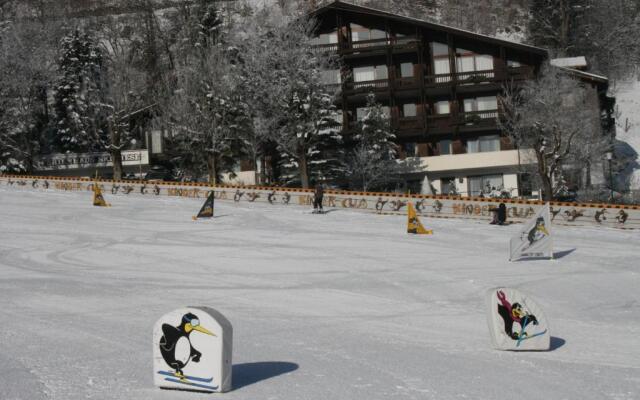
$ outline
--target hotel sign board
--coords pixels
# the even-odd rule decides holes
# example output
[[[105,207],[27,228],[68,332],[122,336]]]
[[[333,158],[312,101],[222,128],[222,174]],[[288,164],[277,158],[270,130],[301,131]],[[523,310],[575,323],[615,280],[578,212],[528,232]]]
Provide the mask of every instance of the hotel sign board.
[[[108,167],[113,166],[111,153],[104,153],[60,153],[37,158],[34,163],[34,169],[37,171],[50,171],[69,170],[89,168]],[[128,166],[149,165],[149,154],[147,149],[141,150],[130,150],[122,151],[121,155],[123,166]]]

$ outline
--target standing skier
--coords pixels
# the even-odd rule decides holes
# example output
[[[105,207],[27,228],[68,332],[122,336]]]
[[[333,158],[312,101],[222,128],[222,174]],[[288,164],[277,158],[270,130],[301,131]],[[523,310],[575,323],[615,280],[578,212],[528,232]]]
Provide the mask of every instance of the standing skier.
[[[323,207],[322,203],[323,201],[324,189],[322,183],[319,182],[315,187],[314,196],[313,207],[314,205],[314,213],[323,213]]]

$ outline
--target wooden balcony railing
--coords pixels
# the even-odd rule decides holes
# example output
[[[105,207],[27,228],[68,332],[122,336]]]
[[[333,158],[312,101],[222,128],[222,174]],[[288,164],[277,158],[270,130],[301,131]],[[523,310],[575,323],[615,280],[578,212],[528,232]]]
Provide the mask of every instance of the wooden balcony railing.
[[[496,80],[496,74],[494,70],[486,70],[482,71],[477,71],[456,73],[456,79],[458,82],[458,84],[473,84],[488,83],[492,82]]]
[[[314,45],[313,48],[316,52],[337,52],[339,48],[339,44],[337,43],[328,43],[330,44]]]
[[[526,80],[533,79],[535,76],[534,68],[530,66],[522,66],[520,67],[507,68],[507,78],[510,80]]]
[[[331,52],[350,53],[359,52],[365,49],[369,49],[384,48],[388,46],[396,48],[415,48],[418,42],[418,39],[414,37],[402,37],[398,38],[386,38],[356,41],[352,42],[351,44],[345,43],[341,46],[337,43],[332,43],[312,46],[318,52]]]
[[[477,128],[493,128],[497,127],[497,119],[500,115],[499,110],[491,110],[487,111],[478,111],[453,114],[439,114],[426,116],[426,127],[425,125],[425,116],[407,117],[395,117],[391,119],[392,126],[400,136],[403,132],[410,133],[421,130],[426,130],[427,133],[434,131],[438,133],[451,133],[454,129]],[[357,119],[348,121],[348,128],[354,128],[358,123]]]
[[[487,70],[483,71],[460,72],[444,74],[428,75],[425,78],[425,82],[427,86],[446,86],[454,84],[462,85],[465,84],[475,84],[488,83],[496,81],[496,77],[497,75],[495,70]]]
[[[450,130],[452,126],[452,114],[437,114],[435,115],[427,115],[427,124],[428,130]]]
[[[459,113],[456,120],[456,125],[461,126],[485,127],[487,126],[491,127],[493,126],[497,126],[497,120],[500,114],[498,110],[489,110],[485,111],[479,111]]]
[[[446,74],[427,75],[425,78],[425,84],[429,87],[436,87],[454,85],[464,85],[481,84],[499,82],[506,80],[524,80],[533,79],[534,75],[534,68],[525,65],[524,67],[510,68],[506,70],[506,72],[498,70],[490,70],[450,73]]]
[[[345,90],[348,92],[356,92],[369,91],[373,90],[374,91],[387,89],[389,86],[389,79],[379,79],[377,80],[366,81],[356,82],[349,82],[345,83]]]
[[[415,77],[408,77],[404,78],[396,78],[394,82],[395,82],[395,87],[399,89],[407,89],[416,88],[419,86],[419,82],[417,78]]]
[[[424,129],[424,119],[420,117],[400,117],[393,120],[395,127],[399,130],[409,130]]]

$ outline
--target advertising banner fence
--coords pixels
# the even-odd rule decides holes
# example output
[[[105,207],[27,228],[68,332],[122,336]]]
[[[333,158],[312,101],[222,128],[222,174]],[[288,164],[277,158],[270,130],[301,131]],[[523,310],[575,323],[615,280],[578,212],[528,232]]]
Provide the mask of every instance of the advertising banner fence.
[[[407,215],[408,204],[411,203],[420,217],[435,218],[452,218],[491,221],[493,211],[502,201],[506,205],[507,223],[522,223],[529,220],[538,213],[545,203],[540,201],[443,196],[415,195],[396,193],[353,192],[349,191],[325,190],[323,202],[324,209],[347,209],[380,214],[390,214]],[[212,189],[216,200],[240,203],[265,203],[276,207],[313,207],[313,190],[277,187],[229,186],[213,186],[199,183],[123,181],[97,180],[105,196],[142,196],[148,198],[167,196],[206,199]],[[549,213],[552,224],[559,225],[603,227],[630,229],[640,229],[640,206],[630,206],[603,204],[590,204],[549,202]],[[20,190],[93,191],[94,180],[87,178],[0,175],[0,186]],[[111,203],[116,204],[115,198]]]

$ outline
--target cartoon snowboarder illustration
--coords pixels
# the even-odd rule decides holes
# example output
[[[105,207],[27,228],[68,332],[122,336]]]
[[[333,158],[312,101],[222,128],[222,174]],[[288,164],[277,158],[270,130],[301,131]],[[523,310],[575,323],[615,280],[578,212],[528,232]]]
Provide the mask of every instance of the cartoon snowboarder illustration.
[[[541,216],[537,218],[535,226],[528,232],[527,238],[529,243],[529,247],[533,245],[536,242],[549,235],[549,233],[545,225],[544,217]]]
[[[496,294],[500,302],[498,305],[498,313],[503,319],[505,328],[504,329],[506,334],[514,340],[520,340],[528,336],[525,330],[528,324],[531,323],[538,326],[538,321],[536,317],[523,308],[522,305],[516,302],[512,304],[507,300],[504,292],[500,290]],[[514,323],[518,323],[521,327],[520,332],[513,331],[513,327]]]

